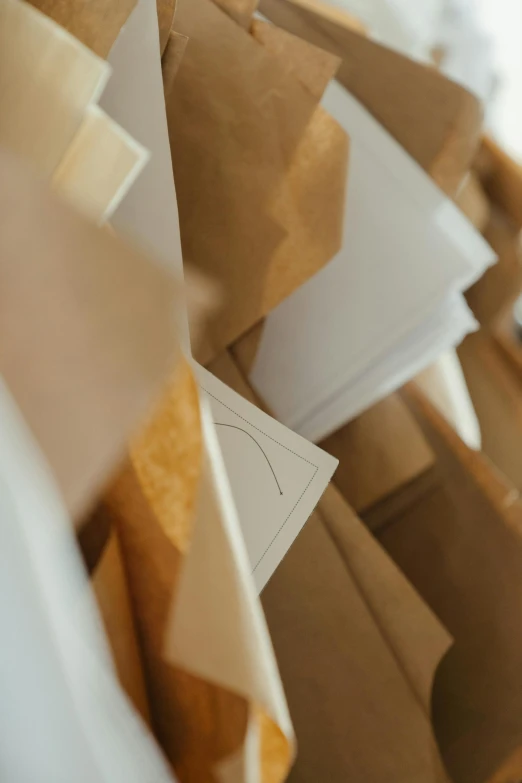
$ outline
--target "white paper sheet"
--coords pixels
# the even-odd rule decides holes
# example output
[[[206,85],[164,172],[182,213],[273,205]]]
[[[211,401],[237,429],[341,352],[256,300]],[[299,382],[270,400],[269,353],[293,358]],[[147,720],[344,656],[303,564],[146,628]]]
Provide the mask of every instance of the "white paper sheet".
[[[439,312],[482,274],[495,259],[494,253],[469,222],[406,152],[350,94],[333,81],[324,94],[323,105],[350,134],[351,148],[342,250],[328,265],[268,315],[249,380],[278,419],[304,436],[319,439],[423,368],[421,352],[412,349],[417,338],[423,342],[427,361],[436,343],[440,353],[462,339],[467,329],[456,329],[454,322],[441,337]],[[332,397],[342,398],[352,386],[349,407],[320,427],[310,422]],[[467,331],[475,325],[461,297],[458,307],[461,328],[468,319]],[[374,375],[373,387],[356,395],[358,379]],[[413,363],[400,354],[400,346],[407,342]],[[437,334],[430,343],[430,322],[436,322]],[[378,369],[381,362],[388,364],[385,375]]]
[[[142,783],[146,781],[173,783],[174,779],[150,735],[121,690],[108,653],[101,624],[69,519],[45,461],[15,406],[5,385],[0,379],[0,419],[2,430],[0,445],[0,621],[3,643],[0,647],[0,690],[3,707],[0,716],[0,779],[5,783],[93,783]]]
[[[288,429],[235,392],[202,367],[196,366],[196,374],[201,388],[208,397],[213,417],[256,586],[261,591],[280,562],[307,520],[328,484],[338,463],[336,459]]]
[[[177,203],[172,169],[159,50],[157,15],[154,4],[140,0],[116,42],[108,58],[113,68],[113,74],[100,101],[100,106],[131,135],[150,152],[150,159],[145,168],[112,217],[111,223],[117,231],[132,238],[151,251],[154,257],[163,262],[173,271],[181,276],[183,272]],[[180,315],[180,330],[182,346],[188,355],[190,351],[187,314],[183,311]]]

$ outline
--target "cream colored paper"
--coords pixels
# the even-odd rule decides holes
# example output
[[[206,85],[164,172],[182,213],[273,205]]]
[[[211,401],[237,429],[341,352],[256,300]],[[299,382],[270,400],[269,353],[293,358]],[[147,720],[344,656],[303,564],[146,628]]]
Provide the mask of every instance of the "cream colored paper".
[[[0,144],[30,161],[40,174],[50,178],[81,124],[85,109],[98,98],[110,74],[109,66],[53,21],[21,0],[0,0],[0,100],[2,108],[0,115]]]
[[[148,151],[113,121],[97,105],[92,105],[87,108],[81,125],[78,131],[56,170],[52,180],[54,187],[89,218],[99,223],[109,219],[147,162],[149,156]]]
[[[250,575],[250,568],[210,412],[206,404],[202,403],[201,411],[204,440],[204,454],[193,539],[182,570],[171,624],[166,637],[166,655],[172,663],[244,696],[264,710],[273,723],[273,732],[281,731],[286,739],[283,749],[282,767],[288,766],[292,757],[293,731],[267,630]],[[245,783],[255,782],[250,777]]]

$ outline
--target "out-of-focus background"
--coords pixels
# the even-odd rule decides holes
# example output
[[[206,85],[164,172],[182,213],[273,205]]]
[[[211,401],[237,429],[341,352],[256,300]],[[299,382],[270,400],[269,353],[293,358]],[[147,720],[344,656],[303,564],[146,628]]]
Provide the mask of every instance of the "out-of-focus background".
[[[389,46],[420,60],[436,62],[444,73],[469,88],[485,102],[487,109],[487,126],[495,138],[518,160],[522,160],[522,4],[516,0],[370,0],[333,0],[335,4],[351,12],[366,24],[374,38]]]

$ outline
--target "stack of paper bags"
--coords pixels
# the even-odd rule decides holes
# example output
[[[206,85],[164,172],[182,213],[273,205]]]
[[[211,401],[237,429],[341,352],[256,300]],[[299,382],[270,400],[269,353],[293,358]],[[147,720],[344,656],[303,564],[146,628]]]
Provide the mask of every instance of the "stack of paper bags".
[[[318,441],[418,373],[477,326],[461,294],[494,262],[495,255],[457,208],[357,100],[335,81],[324,94],[323,105],[351,137],[351,161],[345,205],[343,247],[332,262],[275,309],[267,319],[261,333],[254,336],[255,344],[249,377],[257,392],[281,421],[310,440]]]
[[[113,136],[84,127],[109,72],[107,64],[49,18],[20,0],[1,0],[3,52],[14,80],[2,80],[5,111],[0,126],[0,141],[11,150],[0,158],[7,195],[1,207],[2,333],[6,335],[0,354],[4,443],[1,464],[1,497],[4,544],[2,624],[11,639],[2,656],[7,715],[0,734],[10,751],[4,755],[3,778],[13,782],[28,779],[128,781],[172,781],[174,768],[182,781],[282,781],[293,754],[292,729],[269,640],[250,576],[250,570],[213,425],[184,359],[172,376],[177,350],[175,325],[184,326],[174,272],[181,272],[176,203],[169,156],[155,2],[140,0],[111,53],[115,77],[104,95],[105,109],[133,134],[132,139],[110,120],[104,126]],[[122,201],[112,220],[115,229],[131,233],[158,256],[159,263],[148,261],[59,202],[34,178],[35,172],[99,223]],[[70,517],[76,521],[120,680],[167,755],[171,770],[116,682],[89,583],[78,559]],[[136,187],[121,200],[138,169],[118,166],[118,149],[139,150],[142,165],[147,147],[152,157]],[[139,430],[128,453],[128,460],[83,535],[83,521],[124,456],[127,439]],[[26,714],[38,717],[30,749],[27,745]],[[60,20],[74,30],[77,16]],[[170,372],[159,406],[156,398]],[[20,595],[20,606],[7,598]],[[130,142],[118,147],[113,138]]]
[[[282,675],[298,742],[298,755],[288,780],[303,783],[319,780],[340,781],[353,780],[440,783],[446,780],[430,723],[430,703],[434,671],[452,643],[450,637],[334,487],[328,487],[303,531],[263,592],[262,600]],[[211,362],[212,373],[254,404],[257,400],[228,351]]]
[[[210,328],[211,344],[197,355],[203,363],[244,333],[292,291],[325,265],[340,247],[348,146],[345,131],[317,104],[324,89],[336,71],[338,59],[282,31],[250,19],[254,4],[220,3],[232,16],[210,0],[180,0],[176,10],[176,30],[190,39],[168,98],[169,131],[180,215],[181,237],[184,259],[217,281],[224,301]]]

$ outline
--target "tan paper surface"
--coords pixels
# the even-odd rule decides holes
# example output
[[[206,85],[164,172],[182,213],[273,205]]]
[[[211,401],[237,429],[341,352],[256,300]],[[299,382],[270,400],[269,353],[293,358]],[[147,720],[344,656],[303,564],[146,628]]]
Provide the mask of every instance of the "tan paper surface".
[[[434,69],[428,68],[361,35],[340,18],[336,8],[332,14],[322,2],[297,0],[261,0],[260,10],[271,21],[289,31],[341,57],[342,61],[337,78],[405,148],[432,177],[445,192],[454,194],[476,151],[480,138],[482,111],[478,100],[459,85],[447,79]]]
[[[215,3],[243,28],[248,30],[252,21],[252,17],[258,6],[258,0],[214,0]]]
[[[177,282],[167,273],[105,232],[98,230],[60,203],[14,159],[2,152],[0,159],[3,185],[0,202],[0,333],[10,338],[0,341],[0,369],[27,421],[49,461],[73,518],[83,513],[118,458],[122,457],[125,441],[152,402],[165,375],[176,359],[176,339],[173,323]]]
[[[162,59],[162,70],[164,90],[166,98],[169,94],[182,59],[189,38],[180,34],[175,31],[171,31]]]
[[[380,783],[384,780],[394,783],[440,783],[446,779],[435,744],[428,716],[392,647],[381,617],[375,617],[372,602],[368,602],[354,572],[350,570],[324,524],[321,502],[265,589],[262,598],[294,724],[299,749],[295,765],[288,779],[291,783],[342,782],[350,780]],[[378,597],[377,605],[385,616],[388,599],[388,584],[375,585],[373,598]],[[361,571],[370,581],[373,568],[370,549],[367,564],[360,560]],[[420,645],[413,645],[412,656],[427,653]],[[417,664],[429,674],[427,660],[416,658]],[[344,535],[345,520],[339,519],[340,534]],[[352,529],[348,518],[348,537]],[[410,632],[408,642],[415,638]]]
[[[27,1],[58,23],[101,57],[106,57],[120,30],[136,4],[136,0],[29,0]]]

